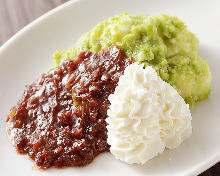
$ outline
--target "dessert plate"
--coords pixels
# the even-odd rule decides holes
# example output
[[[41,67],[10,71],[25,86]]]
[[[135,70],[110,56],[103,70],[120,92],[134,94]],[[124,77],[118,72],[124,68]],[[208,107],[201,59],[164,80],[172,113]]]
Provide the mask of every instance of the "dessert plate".
[[[15,174],[25,176],[34,175],[50,176],[80,175],[78,176],[89,175],[143,175],[156,176],[197,175],[212,166],[220,160],[220,97],[220,68],[220,55],[219,51],[220,45],[220,39],[219,35],[220,27],[220,13],[219,8],[220,4],[219,0],[204,1],[196,0],[192,1],[188,0],[184,1],[168,0],[120,0],[78,0],[68,2],[44,15],[23,29],[14,36],[0,48],[0,154],[0,171],[1,175],[11,176]],[[164,13],[176,16],[185,21],[190,30],[195,33],[200,40],[200,46],[199,50],[200,56],[208,60],[213,76],[213,88],[209,99],[198,103],[192,110],[192,118],[193,132],[192,136],[176,149],[172,150],[167,150],[161,155],[151,160],[144,165],[128,165],[117,160],[109,153],[105,153],[98,156],[90,165],[80,168],[50,169],[43,171],[36,168],[31,160],[26,156],[16,154],[12,147],[7,136],[5,128],[6,124],[5,119],[10,109],[22,94],[25,84],[29,84],[37,78],[42,72],[47,72],[53,62],[52,57],[53,52],[57,49],[66,49],[72,46],[81,35],[93,27],[102,20],[124,11],[128,11],[132,14],[155,14]]]

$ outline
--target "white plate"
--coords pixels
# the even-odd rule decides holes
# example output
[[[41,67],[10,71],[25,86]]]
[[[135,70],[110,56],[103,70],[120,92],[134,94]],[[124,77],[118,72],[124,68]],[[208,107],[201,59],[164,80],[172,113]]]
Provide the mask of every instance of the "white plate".
[[[126,1],[111,0],[107,1],[101,0],[82,0],[80,1],[72,1],[48,13],[23,29],[2,46],[0,50],[0,155],[0,175],[5,175],[10,176],[15,174],[24,176],[37,175],[57,175],[61,176],[66,175],[128,175],[148,175],[152,176],[165,175],[170,176],[175,175],[195,175],[200,173],[213,165],[220,160],[220,102],[220,82],[219,78],[220,74],[220,56],[219,52],[220,48],[220,39],[219,35],[220,27],[220,21],[219,0],[200,1],[194,0],[177,1],[175,0],[134,0]],[[10,107],[16,103],[17,99],[21,96],[25,84],[29,84],[38,77],[41,73],[46,72],[52,63],[52,53],[57,49],[66,49],[72,46],[77,39],[85,32],[95,26],[98,22],[123,11],[127,11],[133,14],[152,14],[165,13],[179,17],[186,22],[188,26],[200,39],[200,47],[199,51],[201,56],[208,60],[213,74],[213,88],[210,99],[199,103],[198,102],[192,111],[193,121],[193,133],[190,139],[185,142],[178,148],[174,150],[168,150],[163,154],[151,160],[143,166],[130,166],[120,162],[107,153],[101,155],[96,158],[93,163],[86,167],[82,168],[52,169],[41,171],[32,168],[34,163],[27,158],[27,156],[19,155],[14,152],[5,132],[5,118],[9,111]]]

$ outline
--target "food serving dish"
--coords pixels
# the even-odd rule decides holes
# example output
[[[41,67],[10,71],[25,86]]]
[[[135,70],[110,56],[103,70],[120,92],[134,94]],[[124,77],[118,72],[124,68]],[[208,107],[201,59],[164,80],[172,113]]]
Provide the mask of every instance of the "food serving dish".
[[[0,166],[2,175],[14,175],[15,173],[25,175],[68,175],[72,174],[83,175],[93,174],[94,175],[111,175],[115,174],[119,175],[196,175],[207,169],[220,160],[220,130],[219,126],[220,122],[219,113],[220,115],[219,105],[220,93],[218,92],[219,86],[218,76],[220,72],[218,68],[219,64],[219,50],[220,39],[217,37],[220,26],[218,19],[220,15],[217,8],[219,3],[217,0],[210,3],[202,3],[198,1],[190,1],[178,2],[173,0],[169,0],[165,2],[161,0],[154,1],[150,0],[128,1],[122,1],[81,0],[77,1],[71,1],[59,7],[44,15],[20,31],[1,47],[0,52],[0,100],[1,110],[0,115],[1,119],[0,124],[0,138],[1,142],[0,153]],[[13,151],[5,130],[5,118],[9,111],[11,105],[15,104],[22,92],[25,84],[29,84],[43,72],[47,72],[52,64],[52,53],[58,49],[65,49],[71,47],[78,38],[84,33],[89,30],[99,22],[107,18],[124,11],[127,11],[134,14],[154,14],[164,13],[176,16],[186,22],[190,30],[193,31],[200,40],[199,54],[208,61],[213,75],[213,86],[210,99],[197,103],[192,110],[192,118],[193,132],[192,136],[179,147],[173,150],[166,150],[164,154],[157,157],[142,166],[136,165],[131,166],[114,159],[110,153],[105,153],[98,156],[88,167],[78,168],[52,169],[44,171],[40,171],[33,166],[33,162],[27,159],[27,156],[18,155]],[[202,14],[203,9],[213,13]]]

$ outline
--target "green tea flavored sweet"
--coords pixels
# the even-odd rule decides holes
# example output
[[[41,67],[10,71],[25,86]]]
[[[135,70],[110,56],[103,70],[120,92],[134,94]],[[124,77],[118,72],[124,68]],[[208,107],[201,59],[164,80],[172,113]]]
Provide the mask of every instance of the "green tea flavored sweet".
[[[72,59],[78,55],[82,51],[89,50],[93,52],[97,52],[114,44],[124,51],[127,57],[134,57],[135,61],[140,63],[144,63],[145,66],[151,65],[163,80],[171,84],[185,100],[185,101],[191,105],[198,101],[208,98],[211,90],[212,76],[207,61],[198,56],[198,40],[194,34],[189,31],[184,23],[176,17],[165,15],[149,16],[151,15],[139,15],[133,16],[126,12],[110,18],[97,24],[94,28],[82,36],[73,47],[67,50],[55,52],[54,57],[55,62],[53,66],[59,66],[63,60]]]

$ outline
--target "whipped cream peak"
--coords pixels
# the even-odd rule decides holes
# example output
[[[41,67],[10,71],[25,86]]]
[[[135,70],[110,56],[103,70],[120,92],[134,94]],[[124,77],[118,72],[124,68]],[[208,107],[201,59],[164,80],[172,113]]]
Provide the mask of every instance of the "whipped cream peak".
[[[120,78],[114,93],[109,96],[110,104],[111,102],[110,108],[107,112],[109,117],[106,119],[108,132],[108,137],[107,141],[110,146],[111,153],[117,158],[129,164],[138,163],[143,164],[150,159],[163,152],[165,148],[173,149],[180,145],[184,140],[190,136],[192,132],[191,119],[192,119],[188,104],[185,103],[184,100],[171,85],[165,82],[159,77],[154,69],[150,65],[144,69],[144,64],[140,65],[137,63],[133,63],[126,68],[123,75]]]

